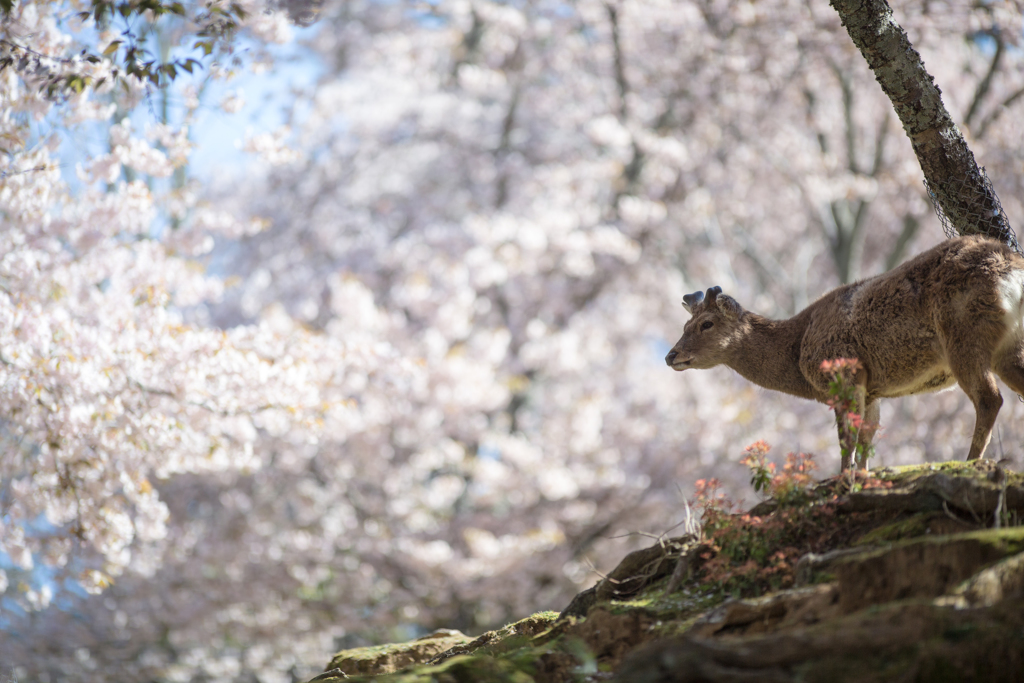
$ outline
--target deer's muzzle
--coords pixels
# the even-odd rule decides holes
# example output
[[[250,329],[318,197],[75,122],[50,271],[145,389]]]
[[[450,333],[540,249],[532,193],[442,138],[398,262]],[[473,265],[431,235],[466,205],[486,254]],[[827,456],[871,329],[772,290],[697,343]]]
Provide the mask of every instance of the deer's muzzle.
[[[677,350],[673,349],[667,355],[665,359],[667,365],[676,370],[681,371],[691,367],[690,364],[692,359],[679,359]]]

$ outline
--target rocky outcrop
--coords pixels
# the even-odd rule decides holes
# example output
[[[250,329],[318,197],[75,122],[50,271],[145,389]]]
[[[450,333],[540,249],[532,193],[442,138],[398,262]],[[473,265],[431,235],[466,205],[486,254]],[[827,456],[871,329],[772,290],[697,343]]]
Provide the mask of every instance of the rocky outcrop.
[[[449,629],[441,629],[410,642],[351,649],[340,652],[333,657],[327,668],[326,672],[314,680],[318,681],[362,675],[377,675],[393,673],[410,666],[427,662],[437,656],[474,640],[457,630]]]
[[[701,535],[667,539],[629,556],[601,582],[576,597],[561,613],[542,613],[473,639],[461,635],[442,651],[445,635],[393,647],[385,657],[368,649],[338,653],[320,680],[373,680],[409,683],[476,681],[555,682],[612,680],[633,683],[696,681],[1013,681],[1024,680],[1024,525],[1024,476],[988,462],[883,469],[858,479],[836,478],[778,500],[766,501],[747,514],[713,513]]]

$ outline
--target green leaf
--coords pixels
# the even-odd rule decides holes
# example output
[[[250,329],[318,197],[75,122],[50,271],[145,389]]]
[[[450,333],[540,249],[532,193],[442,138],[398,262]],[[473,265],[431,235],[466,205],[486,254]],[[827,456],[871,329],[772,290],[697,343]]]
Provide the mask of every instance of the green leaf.
[[[102,0],[96,1],[93,6],[93,16],[96,23],[102,23],[108,14],[112,14],[114,10],[114,6],[112,2]]]
[[[106,47],[102,53],[103,55],[108,57],[115,53],[119,48],[121,44],[121,40],[114,40]]]

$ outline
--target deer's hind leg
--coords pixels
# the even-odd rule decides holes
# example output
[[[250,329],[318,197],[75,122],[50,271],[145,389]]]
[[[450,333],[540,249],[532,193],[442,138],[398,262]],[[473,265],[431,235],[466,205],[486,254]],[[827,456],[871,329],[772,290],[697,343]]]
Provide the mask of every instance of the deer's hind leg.
[[[974,405],[976,412],[976,423],[969,453],[966,459],[971,460],[982,458],[989,443],[996,418],[1003,401],[996,382],[995,375],[992,371],[991,354],[975,347],[968,349],[958,349],[956,353],[949,353],[949,366],[960,386],[969,397]]]
[[[1020,396],[1024,396],[1024,339],[1013,348],[996,358],[993,369],[996,373],[1012,391]]]
[[[1010,389],[1019,395],[1024,395],[1024,363],[1022,363],[1020,358],[1004,358],[996,365],[995,370],[998,375]]]

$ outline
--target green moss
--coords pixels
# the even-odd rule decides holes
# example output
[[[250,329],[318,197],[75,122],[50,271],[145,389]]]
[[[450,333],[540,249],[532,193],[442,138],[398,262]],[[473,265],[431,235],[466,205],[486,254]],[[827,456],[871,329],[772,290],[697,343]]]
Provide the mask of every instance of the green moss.
[[[692,614],[699,614],[718,605],[730,596],[726,593],[703,586],[696,580],[690,580],[670,595],[664,594],[670,579],[666,578],[652,584],[636,595],[628,599],[608,601],[605,606],[611,613],[620,614],[641,610],[656,618],[686,619]]]
[[[916,538],[926,535],[929,523],[938,517],[943,517],[943,513],[928,512],[914,515],[879,527],[867,533],[854,542],[852,546],[864,546],[888,544],[902,540]]]
[[[562,628],[578,622],[574,619],[562,620],[555,629],[558,612],[542,612],[489,633],[470,644],[472,651],[457,654],[435,664],[422,664],[388,675],[366,676],[352,676],[343,680],[355,683],[378,681],[382,683],[476,683],[485,681],[489,683],[532,683],[539,667],[546,661],[559,662],[570,670],[581,667],[588,667],[597,670],[596,660],[579,638],[563,637]]]
[[[689,630],[700,617],[721,604],[731,596],[724,591],[708,588],[696,580],[690,580],[670,595],[664,593],[670,579],[666,578],[649,586],[632,598],[624,600],[613,600],[602,604],[603,608],[616,615],[623,615],[642,611],[654,619],[653,634],[660,638],[682,634]]]
[[[391,643],[387,644],[363,647],[350,649],[345,651],[346,658],[352,659],[358,661],[364,661],[375,660],[383,656],[389,655],[401,652],[409,648],[409,643]]]
[[[491,655],[499,654],[516,650],[540,642],[544,642],[546,638],[558,621],[559,612],[544,611],[525,618],[494,631],[489,632],[471,643],[467,644],[468,652]]]
[[[350,674],[362,674],[387,673],[425,661],[449,649],[470,642],[469,638],[458,632],[441,632],[420,639],[402,643],[371,646],[350,649],[335,653],[327,669],[340,669]]]
[[[442,636],[403,643],[372,646],[342,651],[335,655],[328,668],[340,668],[350,675],[375,675],[382,680],[392,680],[384,675],[403,676],[419,663],[428,662],[445,651],[455,654],[437,666],[471,655],[488,659],[529,647],[534,639],[540,638],[552,628],[558,617],[558,612],[544,611],[530,616],[474,639],[469,639],[459,634],[449,637]],[[470,665],[464,662],[460,667],[464,668]]]
[[[354,683],[377,681],[384,683],[476,683],[480,681],[487,681],[497,683],[533,683],[533,653],[526,653],[522,658],[497,658],[480,655],[464,655],[451,658],[439,664],[422,666],[410,671],[381,676],[356,676],[345,679]]]
[[[838,579],[835,573],[823,570],[821,571],[812,571],[805,585],[817,585],[835,582]]]
[[[559,615],[559,611],[548,610],[542,611],[528,617],[528,619],[538,620],[542,620],[552,622],[556,621]]]
[[[940,473],[952,476],[974,479],[985,480],[995,466],[991,461],[983,460],[974,461],[951,461],[926,463],[915,465],[897,466],[880,468],[871,472],[872,476],[903,486],[909,484],[919,478],[933,474]],[[1005,472],[1009,485],[1019,485],[1024,484],[1024,473],[1007,471]]]
[[[952,538],[959,542],[975,541],[983,545],[991,547],[995,554],[1003,556],[1024,552],[1024,527],[1014,527],[1005,529],[989,529],[960,533],[953,536],[928,536],[903,540],[890,547],[878,549],[873,551],[867,550],[863,553],[850,558],[850,561],[862,561],[867,558],[881,555],[903,547],[919,544],[927,544],[942,545],[950,543]]]

